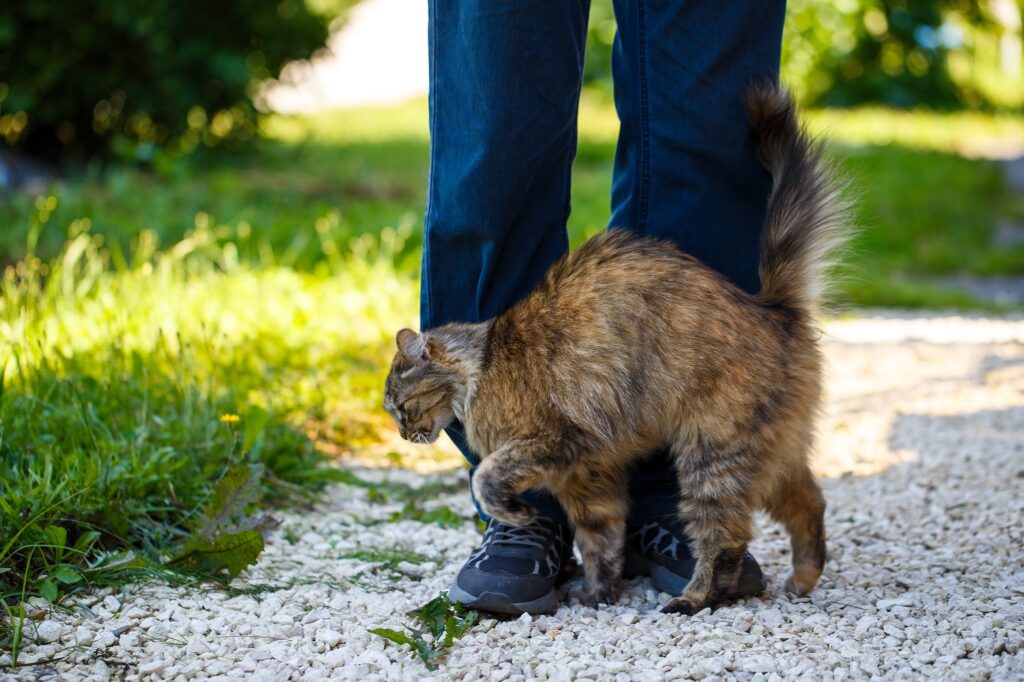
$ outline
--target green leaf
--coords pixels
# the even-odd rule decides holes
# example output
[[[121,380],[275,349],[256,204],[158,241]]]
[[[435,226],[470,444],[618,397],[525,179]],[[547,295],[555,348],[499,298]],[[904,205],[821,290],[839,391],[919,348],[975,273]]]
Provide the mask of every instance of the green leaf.
[[[273,520],[265,518],[266,523],[246,516],[246,508],[258,500],[263,469],[261,464],[240,464],[230,469],[215,487],[213,496],[205,512],[201,527],[186,541],[178,555],[170,561],[171,565],[214,575],[224,573],[233,578],[255,562],[265,546],[261,531]]]
[[[431,637],[431,641],[422,638],[419,631],[412,631],[408,634],[385,628],[371,629],[370,632],[398,644],[408,644],[431,671],[437,668],[430,662],[443,655],[445,651],[452,646],[455,640],[463,636],[476,622],[478,615],[475,611],[467,611],[459,602],[451,602],[446,594],[442,593],[424,605],[405,614],[425,626]]]
[[[434,523],[446,528],[457,528],[461,526],[464,521],[452,510],[446,506],[442,506],[422,513],[420,520],[426,523]]]
[[[81,555],[85,555],[90,551],[101,536],[101,533],[97,531],[86,531],[79,536],[73,545],[73,549]]]
[[[399,645],[406,644],[411,645],[414,643],[414,639],[407,634],[402,632],[387,628],[376,628],[367,630],[371,633],[384,638]]]
[[[245,452],[252,450],[258,439],[264,432],[270,420],[270,416],[267,411],[257,406],[250,406],[245,412],[242,419],[243,432],[242,449]]]
[[[454,613],[449,613],[445,620],[445,625],[444,642],[446,648],[452,646],[455,640],[460,638],[475,624],[477,613],[470,611],[471,618],[463,618]]]
[[[445,629],[445,618],[448,611],[449,602],[446,596],[442,594],[432,600],[418,609],[409,611],[406,615],[416,619],[422,623],[427,628],[431,635],[435,640],[439,639],[442,635]]]
[[[41,595],[51,603],[56,603],[58,596],[58,586],[52,581],[47,579],[40,582],[37,589]]]
[[[436,670],[436,666],[431,663],[431,661],[441,655],[441,651],[434,648],[433,644],[417,636],[410,636],[409,634],[386,628],[368,629],[371,633],[382,637],[394,643],[401,645],[409,645],[416,654],[425,664],[429,670]]]
[[[390,522],[409,519],[419,521],[423,523],[434,523],[446,528],[460,528],[464,522],[462,518],[447,506],[442,506],[427,510],[423,510],[414,502],[408,502],[401,511],[393,512],[389,518]]]
[[[56,561],[62,561],[67,540],[67,533],[66,529],[60,526],[51,525],[46,527],[44,530],[48,543]]]
[[[258,500],[260,492],[260,483],[263,473],[263,467],[259,464],[240,464],[230,469],[216,486],[212,499],[206,510],[203,525],[196,535],[210,540],[223,531],[232,531],[245,515],[246,508]]]
[[[66,545],[67,535],[66,529],[60,526],[51,525],[46,527],[44,531],[47,537],[48,543],[56,547],[62,548]]]
[[[234,533],[227,533],[214,538],[194,536],[187,541],[178,556],[171,560],[171,565],[212,574],[227,573],[232,579],[247,567],[255,563],[264,547],[263,537],[258,530],[244,530]]]
[[[55,567],[52,573],[54,578],[58,581],[65,584],[73,584],[82,581],[82,574],[72,566],[65,564],[60,564]]]

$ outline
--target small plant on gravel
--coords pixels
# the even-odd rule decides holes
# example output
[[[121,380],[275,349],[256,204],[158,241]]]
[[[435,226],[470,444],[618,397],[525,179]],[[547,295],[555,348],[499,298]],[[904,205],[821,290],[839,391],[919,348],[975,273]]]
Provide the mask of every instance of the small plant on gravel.
[[[359,561],[370,564],[367,569],[349,578],[349,582],[358,587],[373,592],[392,592],[396,582],[404,579],[418,582],[423,579],[423,573],[412,569],[408,565],[422,564],[431,558],[407,548],[402,547],[395,549],[384,549],[372,548],[355,550],[342,554],[338,559]]]
[[[451,602],[446,594],[442,593],[420,608],[407,612],[406,615],[414,620],[420,626],[416,627],[406,626],[406,632],[385,628],[373,628],[369,632],[399,645],[409,645],[414,653],[423,661],[429,670],[436,670],[438,659],[478,621],[478,612],[466,609],[459,602]]]
[[[394,512],[389,517],[389,521],[414,520],[423,523],[433,523],[445,528],[457,528],[467,521],[449,507],[444,505],[429,509],[425,509],[411,501],[405,504],[402,510]]]
[[[384,549],[370,548],[353,550],[343,554],[338,558],[362,561],[377,564],[387,568],[394,568],[403,562],[419,564],[431,559],[427,556],[409,549]]]
[[[171,566],[184,568],[214,576],[225,573],[232,579],[256,561],[264,546],[264,536],[277,524],[271,517],[253,509],[260,496],[260,485],[264,470],[261,464],[240,464],[232,468],[219,482],[198,528],[184,544],[179,554],[170,561]]]

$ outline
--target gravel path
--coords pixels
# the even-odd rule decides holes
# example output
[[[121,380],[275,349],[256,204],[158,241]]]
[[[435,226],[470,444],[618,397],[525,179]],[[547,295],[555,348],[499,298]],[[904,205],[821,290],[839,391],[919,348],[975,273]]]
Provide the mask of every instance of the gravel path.
[[[595,610],[570,603],[553,615],[506,621],[484,620],[455,644],[437,672],[431,673],[407,651],[367,633],[369,627],[405,625],[404,611],[420,605],[445,588],[478,537],[459,472],[448,476],[451,489],[422,506],[446,504],[467,520],[455,529],[413,520],[388,521],[403,504],[371,502],[366,490],[337,486],[310,513],[287,514],[258,565],[229,593],[152,584],[96,594],[91,616],[62,614],[37,624],[39,642],[24,649],[23,662],[62,658],[60,662],[24,669],[23,677],[174,679],[219,676],[223,679],[559,679],[646,680],[671,679],[1024,679],[1024,319],[905,318],[888,314],[833,322],[828,326],[829,397],[818,464],[827,498],[830,557],[820,586],[808,598],[796,599],[778,591],[787,563],[786,539],[778,528],[764,519],[752,549],[772,581],[768,594],[689,618],[657,612],[668,599],[643,580],[630,581],[620,604]],[[417,485],[428,478],[408,471],[390,471],[385,475]]]

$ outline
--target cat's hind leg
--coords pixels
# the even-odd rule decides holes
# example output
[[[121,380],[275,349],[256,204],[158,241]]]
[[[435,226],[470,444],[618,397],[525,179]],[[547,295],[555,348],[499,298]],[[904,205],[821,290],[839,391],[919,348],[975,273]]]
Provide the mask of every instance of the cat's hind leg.
[[[805,463],[801,463],[777,488],[769,501],[768,511],[773,518],[784,525],[791,539],[793,571],[784,584],[786,590],[799,596],[803,596],[812,590],[820,578],[826,558],[826,548],[824,518],[825,504],[824,497],[812,473]]]

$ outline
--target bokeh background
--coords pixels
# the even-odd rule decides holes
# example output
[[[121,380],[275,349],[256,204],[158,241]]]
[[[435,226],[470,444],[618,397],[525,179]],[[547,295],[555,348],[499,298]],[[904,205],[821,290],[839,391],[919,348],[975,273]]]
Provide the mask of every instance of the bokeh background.
[[[0,599],[0,646],[17,646],[19,605],[29,595],[55,602],[83,586],[154,574],[181,579],[184,570],[231,573],[234,567],[181,560],[218,482],[243,466],[258,490],[252,503],[292,505],[331,480],[361,483],[338,462],[435,469],[458,463],[451,449],[404,449],[379,405],[394,330],[417,321],[419,255],[428,154],[426,87],[426,6],[424,0],[136,1],[13,0],[0,5]],[[1018,314],[1024,307],[1024,69],[1021,2],[1015,0],[790,0],[782,77],[802,101],[810,127],[828,137],[830,158],[852,181],[860,233],[842,264],[836,309],[848,316],[868,307],[926,308]],[[593,0],[570,230],[574,244],[605,226],[617,120],[611,102],[609,48],[616,30],[610,0]]]

